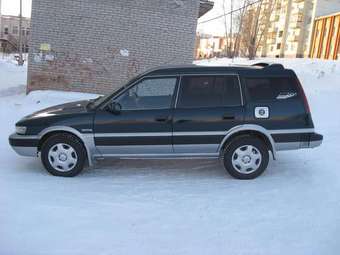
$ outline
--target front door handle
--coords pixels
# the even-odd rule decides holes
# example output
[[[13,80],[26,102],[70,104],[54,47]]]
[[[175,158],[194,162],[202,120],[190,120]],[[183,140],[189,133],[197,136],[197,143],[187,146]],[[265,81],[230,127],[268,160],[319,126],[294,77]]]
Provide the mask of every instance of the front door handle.
[[[222,119],[225,120],[234,120],[235,118],[235,116],[226,114],[224,115],[223,115]]]

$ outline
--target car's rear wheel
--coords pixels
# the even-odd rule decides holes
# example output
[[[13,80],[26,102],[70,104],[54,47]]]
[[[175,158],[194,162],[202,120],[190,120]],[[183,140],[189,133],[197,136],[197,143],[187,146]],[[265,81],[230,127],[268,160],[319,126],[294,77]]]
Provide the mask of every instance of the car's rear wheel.
[[[266,169],[268,165],[269,159],[269,152],[268,148],[264,142],[260,139],[256,137],[250,136],[241,136],[235,138],[228,144],[224,150],[223,155],[223,159],[224,165],[229,174],[235,178],[240,179],[253,179],[257,177],[263,173]]]
[[[41,148],[41,159],[44,166],[47,171],[53,175],[58,176],[68,177],[72,177],[77,175],[83,170],[86,159],[86,151],[83,145],[79,139],[73,135],[64,133],[53,135],[46,140],[43,144]]]

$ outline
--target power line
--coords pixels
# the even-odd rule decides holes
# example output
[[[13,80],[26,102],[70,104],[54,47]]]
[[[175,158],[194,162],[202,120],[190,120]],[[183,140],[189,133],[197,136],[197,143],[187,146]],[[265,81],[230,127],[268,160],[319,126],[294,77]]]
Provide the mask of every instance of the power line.
[[[235,12],[237,12],[248,7],[258,3],[264,0],[257,0],[257,1],[250,3],[244,6],[229,12],[215,17],[204,21],[198,22],[198,24],[201,24],[209,22],[220,18],[225,16],[230,15]]]

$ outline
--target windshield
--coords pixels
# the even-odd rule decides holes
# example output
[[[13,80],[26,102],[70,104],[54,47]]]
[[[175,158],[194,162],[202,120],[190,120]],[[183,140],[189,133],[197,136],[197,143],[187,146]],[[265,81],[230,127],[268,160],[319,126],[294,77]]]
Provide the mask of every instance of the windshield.
[[[104,96],[100,96],[95,99],[91,100],[87,106],[88,108],[92,109],[96,108],[109,100],[110,100],[110,98],[118,94],[119,93],[131,84],[133,83],[141,77],[141,75],[140,75],[133,78],[125,84],[125,85],[114,90],[113,91],[112,93]]]
[[[103,103],[105,102],[111,97],[118,93],[126,87],[124,86],[119,88],[115,90],[114,91],[114,92],[110,94],[102,96],[100,96],[92,100],[91,99],[88,105],[89,108],[93,109],[99,106]]]

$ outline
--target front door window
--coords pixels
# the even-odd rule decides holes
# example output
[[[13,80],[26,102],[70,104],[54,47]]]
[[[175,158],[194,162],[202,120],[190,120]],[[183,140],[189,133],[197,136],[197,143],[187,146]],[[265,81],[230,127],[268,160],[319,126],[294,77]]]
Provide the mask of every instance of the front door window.
[[[121,106],[123,111],[130,110],[144,110],[165,109],[169,109],[171,106],[173,96],[177,82],[177,78],[151,78],[145,79],[140,82],[128,90],[124,93],[116,100]]]

